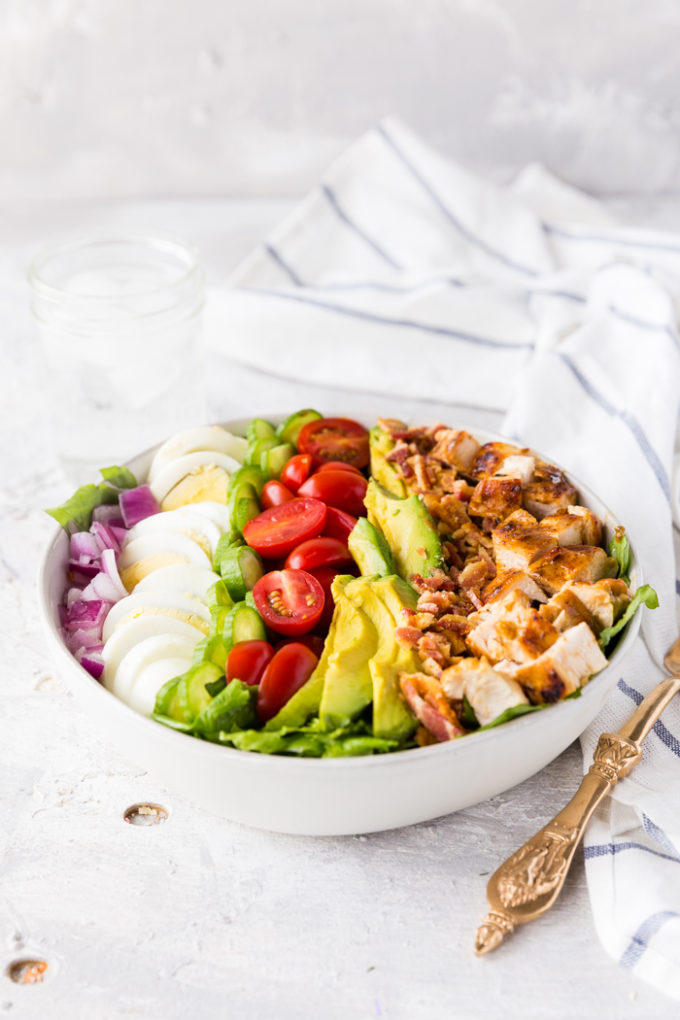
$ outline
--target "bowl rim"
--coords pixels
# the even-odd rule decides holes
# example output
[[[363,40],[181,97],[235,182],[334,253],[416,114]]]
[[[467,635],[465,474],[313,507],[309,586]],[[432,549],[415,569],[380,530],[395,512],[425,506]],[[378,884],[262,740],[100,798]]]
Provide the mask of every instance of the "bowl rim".
[[[464,755],[481,751],[484,742],[500,744],[528,732],[543,721],[544,714],[530,713],[483,732],[468,734],[475,740],[459,739],[381,754],[331,758],[316,758],[266,754],[242,750],[203,740],[163,725],[135,711],[90,675],[72,655],[64,643],[57,622],[56,606],[51,605],[48,598],[48,574],[59,545],[67,539],[65,530],[56,521],[41,555],[37,573],[38,601],[44,629],[59,660],[65,666],[67,686],[77,686],[87,696],[98,699],[104,711],[117,713],[122,721],[155,739],[166,742],[166,750],[201,755],[207,763],[234,760],[251,769],[283,769],[292,774],[303,771],[308,775],[316,770],[326,773],[337,770],[347,774],[368,767],[375,770],[408,768],[408,763],[422,762],[436,755]],[[565,721],[569,713],[576,714],[583,706],[583,699],[593,700],[602,694],[606,676],[630,651],[638,635],[642,614],[636,613],[616,647],[605,668],[583,687],[578,698],[565,699],[548,706],[551,719],[555,720],[557,711]],[[556,464],[577,488],[580,496],[600,506],[599,516],[608,515],[612,528],[619,524],[619,519],[593,490],[572,473]],[[522,439],[514,439],[484,428],[457,423],[451,427],[464,429],[485,442],[498,441],[519,444]],[[242,435],[251,417],[209,423]],[[154,453],[163,443],[159,443],[126,460],[126,466],[149,463]],[[644,583],[635,548],[631,542],[633,576],[637,587]],[[268,414],[266,419],[274,423],[285,420],[286,414]],[[553,460],[531,446],[533,452],[553,465]]]

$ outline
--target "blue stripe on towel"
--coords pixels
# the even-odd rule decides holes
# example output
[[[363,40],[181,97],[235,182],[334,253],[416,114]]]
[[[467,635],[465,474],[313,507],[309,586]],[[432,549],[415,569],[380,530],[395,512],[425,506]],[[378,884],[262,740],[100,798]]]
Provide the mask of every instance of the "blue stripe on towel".
[[[680,757],[680,742],[665,726],[659,719],[653,726],[653,731],[656,735],[676,756]],[[643,699],[643,695],[634,688],[630,686],[621,678],[617,684],[617,688],[637,705],[641,703]]]
[[[286,262],[278,251],[270,244],[265,244],[264,248],[271,258],[285,273],[296,286],[304,286],[304,283],[293,268]]]
[[[642,813],[642,820],[645,831],[669,854],[680,863],[680,857],[674,845],[664,831],[659,828],[648,816]]]
[[[349,216],[340,205],[336,195],[326,184],[321,184],[321,190],[326,198],[340,220],[346,225],[368,246],[393,268],[397,270],[403,270],[402,266],[386,252],[376,240],[370,237],[368,233],[353,220]]]
[[[263,295],[277,299],[298,302],[327,311],[377,324],[417,330],[426,333],[448,337],[476,345],[512,351],[533,350],[535,345],[530,341],[514,343],[457,330],[441,326],[432,325],[414,320],[384,316],[361,309],[352,308],[316,299],[309,296],[295,293],[257,288],[245,288],[242,293]]]
[[[666,243],[628,238],[614,238],[610,236],[573,232],[561,227],[546,223],[542,223],[543,230],[547,233],[573,242],[599,243],[606,244],[611,247],[622,247],[645,248],[653,250],[680,253],[680,244]]]
[[[651,939],[667,921],[679,916],[676,912],[667,910],[658,912],[648,917],[638,929],[620,960],[621,965],[629,969],[635,965],[648,947],[648,943]]]
[[[516,262],[509,257],[493,248],[482,239],[473,234],[451,211],[445,204],[429,183],[396,144],[382,124],[375,129],[392,151],[420,185],[447,220],[465,240],[477,247],[486,254],[509,267],[526,275],[533,276],[539,276],[538,271]]]
[[[628,411],[618,411],[594,386],[582,373],[567,354],[563,352],[556,352],[558,356],[569,369],[587,394],[596,403],[611,417],[618,417],[629,429],[643,453],[659,484],[666,498],[670,503],[670,483],[668,477],[661,461],[638,422]]]
[[[658,851],[636,842],[622,842],[614,844],[613,843],[592,845],[584,847],[584,856],[586,860],[610,855],[615,855],[621,852],[632,849],[640,850],[666,860],[676,863],[680,863],[680,858]]]

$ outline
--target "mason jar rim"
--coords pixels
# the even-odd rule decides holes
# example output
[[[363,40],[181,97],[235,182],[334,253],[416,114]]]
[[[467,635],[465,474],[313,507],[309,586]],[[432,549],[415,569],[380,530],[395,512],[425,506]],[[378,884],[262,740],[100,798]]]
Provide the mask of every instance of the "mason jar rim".
[[[166,282],[125,292],[125,298],[147,297],[180,288],[195,276],[197,284],[202,284],[204,276],[200,253],[196,246],[180,237],[165,232],[143,233],[129,233],[112,231],[97,235],[80,235],[46,244],[36,254],[29,265],[27,275],[29,284],[36,294],[48,300],[69,300],[86,304],[114,300],[120,295],[91,293],[85,294],[57,285],[44,278],[45,269],[50,260],[88,249],[103,250],[107,245],[126,244],[150,251],[174,255],[179,263],[177,275]]]

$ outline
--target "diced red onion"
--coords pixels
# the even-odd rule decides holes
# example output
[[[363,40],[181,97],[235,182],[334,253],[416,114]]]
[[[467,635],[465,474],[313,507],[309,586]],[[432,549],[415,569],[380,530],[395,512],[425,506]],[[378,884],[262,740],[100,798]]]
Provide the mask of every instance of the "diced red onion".
[[[70,609],[73,604],[81,600],[83,588],[82,587],[74,586],[69,589],[66,593],[65,600],[65,609]]]
[[[99,572],[100,568],[97,563],[85,564],[80,564],[75,561],[70,560],[68,564],[68,573],[75,583],[84,586]]]
[[[88,628],[101,627],[110,607],[110,602],[101,599],[97,600],[81,600],[76,602],[68,609],[64,625],[67,630],[73,632],[84,626]]]
[[[103,545],[104,549],[113,549],[117,552],[120,552],[120,544],[112,528],[105,524],[100,522],[92,522],[91,531]]]
[[[116,555],[113,549],[103,551],[101,558],[101,563],[102,571],[106,574],[117,590],[117,595],[115,602],[129,594],[120,577],[117,565],[117,560]]]
[[[114,504],[103,504],[94,508],[92,515],[93,522],[100,522],[108,525],[117,527],[122,526],[123,523],[119,506]]]
[[[94,534],[90,532],[75,532],[71,537],[71,559],[81,563],[89,563],[98,559],[104,548],[104,543]]]
[[[119,497],[119,502],[122,518],[126,528],[130,528],[140,521],[160,511],[160,507],[152,492],[146,484],[135,488],[122,491]]]
[[[91,649],[100,648],[102,635],[101,631],[101,627],[81,628],[68,635],[67,642],[69,648],[75,652],[80,648]]]
[[[121,548],[128,534],[127,529],[122,524],[122,519],[120,526],[112,524],[109,525],[109,529],[113,534]]]
[[[91,648],[82,647],[76,650],[75,657],[86,670],[96,679],[100,679],[103,673],[104,667],[104,662],[100,653],[103,646],[101,644]]]

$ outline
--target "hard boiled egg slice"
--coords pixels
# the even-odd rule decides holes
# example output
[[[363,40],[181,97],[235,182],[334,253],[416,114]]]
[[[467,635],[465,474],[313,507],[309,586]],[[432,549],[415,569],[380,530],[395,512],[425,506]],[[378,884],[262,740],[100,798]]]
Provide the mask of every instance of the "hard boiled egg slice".
[[[190,503],[212,500],[226,504],[230,474],[239,469],[240,465],[237,461],[227,455],[212,451],[200,451],[181,456],[163,467],[150,483],[150,489],[163,510],[171,510]]]
[[[200,451],[214,451],[227,455],[242,464],[247,450],[247,442],[244,438],[237,436],[218,426],[203,426],[183,431],[168,439],[158,450],[154,456],[148,474],[149,480],[153,481],[160,471],[172,461],[189,453]]]
[[[133,691],[139,677],[148,666],[165,659],[183,660],[189,664],[172,675],[180,675],[189,668],[194,647],[193,641],[183,636],[163,634],[146,638],[135,645],[122,659],[113,677],[110,689],[115,695],[128,704],[130,704]]]
[[[153,571],[172,564],[187,563],[206,569],[211,569],[212,565],[211,558],[197,542],[187,536],[168,529],[157,529],[143,534],[125,544],[117,561],[120,577],[126,589],[130,591],[145,577]]]
[[[219,575],[209,570],[182,563],[166,566],[154,571],[141,580],[135,588],[133,593],[174,592],[204,601],[207,596],[208,589],[220,579]]]
[[[195,627],[179,618],[140,610],[139,615],[134,615],[125,622],[116,627],[104,647],[101,654],[104,661],[103,682],[107,688],[111,688],[114,676],[124,656],[137,644],[146,638],[171,634],[183,636],[196,644],[201,638],[201,632]]]
[[[148,665],[137,674],[137,678],[129,696],[128,705],[138,712],[145,715],[151,715],[154,709],[157,695],[161,688],[170,680],[188,671],[191,667],[191,661],[183,658],[165,658]]]
[[[231,523],[228,510],[225,504],[214,502],[208,500],[191,504],[191,511],[202,515],[206,517],[216,524],[223,532],[229,530]]]
[[[104,622],[102,636],[104,643],[108,641],[116,628],[120,625],[142,615],[168,617],[173,617],[191,625],[198,632],[197,640],[209,633],[210,613],[207,607],[199,600],[174,592],[136,592],[122,599],[113,605]]]
[[[143,535],[165,530],[184,534],[198,544],[211,559],[221,536],[221,530],[216,524],[204,515],[195,513],[188,509],[179,509],[151,515],[132,527],[126,538],[126,543],[131,542]]]

